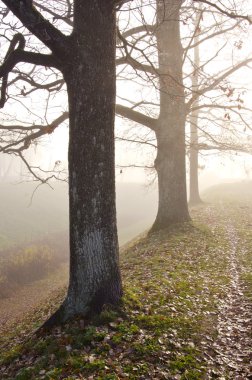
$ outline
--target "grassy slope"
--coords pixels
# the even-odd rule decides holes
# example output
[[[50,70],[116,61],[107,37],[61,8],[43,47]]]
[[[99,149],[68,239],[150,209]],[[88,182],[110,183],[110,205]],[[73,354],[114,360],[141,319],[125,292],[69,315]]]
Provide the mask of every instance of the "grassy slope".
[[[251,217],[249,212],[252,206],[219,202],[217,206],[207,205],[192,212],[194,223],[180,226],[172,231],[166,231],[148,238],[142,238],[124,251],[122,257],[122,268],[125,288],[124,303],[119,310],[105,310],[91,325],[86,326],[83,320],[76,321],[39,338],[31,336],[28,340],[29,332],[41,323],[63,297],[64,289],[34,313],[26,318],[22,324],[6,333],[2,340],[4,348],[1,358],[2,366],[1,378],[26,379],[83,379],[111,380],[120,379],[210,379],[219,378],[228,379],[228,369],[209,367],[209,359],[215,356],[211,343],[216,339],[216,328],[219,302],[228,296],[230,280],[228,262],[230,244],[226,232],[226,227],[232,220],[242,243],[237,251],[244,288],[248,297],[252,294],[251,268],[252,249]]]

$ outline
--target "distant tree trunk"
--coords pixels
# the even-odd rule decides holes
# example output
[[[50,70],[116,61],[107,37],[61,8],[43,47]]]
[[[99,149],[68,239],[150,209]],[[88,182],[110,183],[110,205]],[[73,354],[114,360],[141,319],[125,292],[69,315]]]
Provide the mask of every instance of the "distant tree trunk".
[[[118,262],[118,243],[116,222],[115,199],[114,135],[115,75],[115,14],[112,1],[94,0],[85,1],[77,0],[75,4],[75,22],[69,54],[72,60],[66,63],[62,69],[67,86],[69,102],[70,137],[69,144],[69,191],[70,213],[70,280],[67,298],[56,314],[48,321],[47,325],[62,321],[76,315],[85,315],[95,312],[99,312],[104,304],[117,304],[122,294],[121,281]]]
[[[172,223],[178,223],[190,220],[187,203],[186,180],[185,157],[185,129],[186,111],[184,91],[182,75],[182,59],[183,53],[180,36],[180,8],[183,1],[177,0],[172,2],[165,0],[163,1],[157,1],[157,19],[158,25],[156,33],[159,59],[160,95],[160,112],[156,134],[157,140],[157,156],[155,162],[155,166],[158,175],[159,199],[158,212],[155,221],[150,232],[169,227]]]
[[[190,194],[189,203],[190,205],[194,205],[202,203],[199,192],[198,173],[198,152],[199,154],[198,147],[198,127],[197,129],[198,116],[197,112],[193,112],[190,116],[190,152],[189,150],[190,158]]]
[[[189,204],[194,205],[202,203],[199,192],[198,173],[198,156],[199,152],[198,147],[198,110],[192,110],[190,117],[190,148],[189,152],[190,162],[190,183]],[[194,70],[192,80],[192,90],[197,93],[199,84],[199,73],[198,71],[200,66],[199,45],[198,46],[199,38],[199,28],[201,13],[199,12],[196,18],[195,23],[195,28],[198,28],[195,33],[194,40],[195,47],[194,48]],[[193,103],[192,107],[196,107],[199,105],[198,99]]]
[[[13,157],[12,157],[8,155],[7,156],[2,154],[1,157],[0,174],[0,178],[1,182],[6,182],[12,178],[9,177],[11,177],[10,175],[13,164]]]

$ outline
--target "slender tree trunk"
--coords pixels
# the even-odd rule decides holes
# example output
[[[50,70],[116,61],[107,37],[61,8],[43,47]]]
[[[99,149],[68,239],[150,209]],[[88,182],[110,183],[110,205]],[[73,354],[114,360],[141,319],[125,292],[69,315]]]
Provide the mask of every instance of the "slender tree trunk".
[[[8,182],[11,178],[11,176],[10,175],[13,164],[13,157],[12,157],[9,155],[8,154],[6,158],[6,155],[2,154],[1,157],[2,158],[1,169],[0,176],[1,182]]]
[[[185,158],[185,128],[186,112],[182,73],[182,57],[183,53],[180,36],[180,8],[183,1],[177,0],[172,2],[168,0],[157,1],[157,19],[158,25],[156,34],[158,50],[159,60],[160,92],[160,112],[156,134],[157,140],[157,157],[155,161],[155,166],[158,175],[159,199],[158,212],[153,226],[150,232],[169,227],[171,224],[187,221],[190,219],[187,202]]]
[[[198,173],[198,152],[199,154],[198,147],[198,127],[197,129],[198,116],[197,112],[193,112],[190,116],[190,150],[189,155],[190,153],[190,193],[189,204],[194,205],[202,203],[199,192]]]
[[[202,203],[199,192],[198,173],[198,156],[199,152],[198,147],[198,110],[193,110],[190,115],[190,149],[189,153],[190,159],[190,183],[189,204],[194,205]],[[199,26],[200,22],[201,12],[199,12],[196,18],[195,23],[195,28],[198,28],[195,33],[194,40],[195,47],[194,48],[194,71],[192,79],[192,90],[197,93],[199,85],[199,72],[198,72],[200,64],[199,45],[197,45],[199,41]],[[199,105],[198,98],[191,106],[196,107]]]
[[[65,65],[64,75],[67,85],[69,101],[69,118],[70,122],[69,133],[69,191],[70,213],[70,280],[67,298],[57,313],[49,320],[48,324],[64,321],[70,317],[77,315],[84,315],[100,311],[105,303],[117,304],[122,296],[121,281],[118,262],[118,244],[116,223],[115,194],[114,144],[115,66],[115,14],[111,1],[93,0],[83,1],[75,1],[75,21],[74,30],[70,46],[72,61]]]

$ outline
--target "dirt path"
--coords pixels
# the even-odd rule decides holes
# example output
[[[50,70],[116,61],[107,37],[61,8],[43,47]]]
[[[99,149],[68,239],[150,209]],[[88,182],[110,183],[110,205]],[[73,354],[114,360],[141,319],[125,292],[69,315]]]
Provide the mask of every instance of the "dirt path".
[[[65,263],[60,268],[45,279],[37,281],[25,286],[20,289],[10,297],[4,299],[0,299],[0,333],[13,323],[17,323],[23,319],[27,315],[29,315],[49,298],[53,295],[53,293],[63,287],[67,283],[68,267]]]
[[[209,357],[209,366],[213,368],[218,368],[215,376],[219,379],[226,379],[239,380],[252,379],[252,348],[251,344],[252,332],[252,303],[244,296],[243,284],[240,277],[241,267],[238,257],[238,248],[243,247],[243,241],[239,238],[237,229],[230,219],[227,218],[224,227],[226,231],[226,236],[230,246],[229,250],[225,253],[228,260],[228,269],[230,277],[230,283],[227,290],[227,298],[220,300],[217,329],[218,336],[211,346],[215,353],[214,357]],[[223,215],[225,215],[225,211],[222,207]]]

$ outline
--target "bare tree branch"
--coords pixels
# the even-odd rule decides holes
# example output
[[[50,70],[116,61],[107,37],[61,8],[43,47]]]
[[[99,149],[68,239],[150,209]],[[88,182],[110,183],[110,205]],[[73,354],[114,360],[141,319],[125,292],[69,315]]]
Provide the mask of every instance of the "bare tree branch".
[[[221,75],[214,80],[209,86],[202,87],[195,93],[193,95],[189,101],[187,103],[187,107],[191,106],[197,98],[212,90],[216,88],[222,81],[235,72],[241,68],[247,65],[251,62],[252,62],[252,58],[249,58],[239,63],[227,70]]]
[[[22,23],[25,27],[50,49],[53,53],[57,55],[58,53],[61,55],[66,53],[66,47],[67,37],[56,28],[47,20],[41,14],[29,0],[1,0]]]
[[[216,9],[223,14],[231,18],[236,19],[238,18],[249,22],[249,24],[252,24],[252,17],[248,15],[244,15],[238,14],[234,12],[230,12],[222,8],[215,3],[212,2],[207,0],[193,0],[193,2],[198,2],[203,3],[215,8]]]
[[[116,105],[116,113],[121,116],[129,119],[133,121],[143,125],[155,131],[156,130],[157,120],[132,109],[122,105]]]
[[[29,63],[46,66],[57,66],[56,61],[52,55],[48,55],[37,53],[24,51],[25,45],[25,39],[22,34],[18,33],[13,38],[11,42],[3,63],[0,67],[0,78],[3,78],[2,81],[1,91],[0,108],[3,108],[6,100],[6,94],[8,83],[8,75],[15,66],[17,64],[21,62]]]
[[[127,38],[134,35],[135,34],[146,32],[149,33],[154,33],[154,32],[157,27],[156,25],[150,25],[144,24],[130,29],[123,32],[120,34],[125,38]]]
[[[34,131],[29,134],[25,134],[25,136],[17,139],[8,143],[4,146],[0,147],[0,152],[7,153],[20,153],[30,147],[31,143],[35,140],[44,135],[53,133],[56,128],[61,124],[68,118],[69,114],[68,112],[65,112],[57,118],[51,123],[49,125],[45,126],[34,125],[27,129],[27,127],[21,125],[19,126],[13,126],[13,128],[6,128],[6,126],[0,127],[0,129],[6,130],[7,129],[19,131]]]

